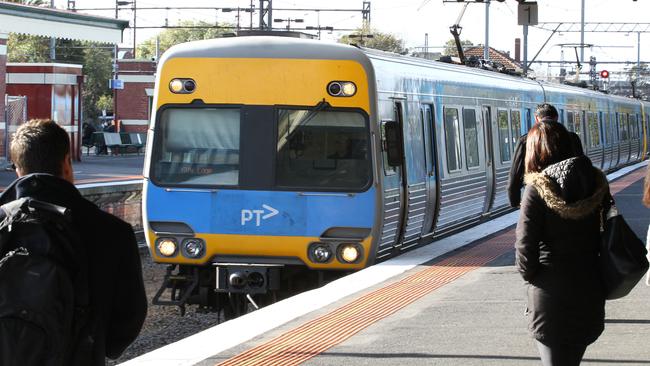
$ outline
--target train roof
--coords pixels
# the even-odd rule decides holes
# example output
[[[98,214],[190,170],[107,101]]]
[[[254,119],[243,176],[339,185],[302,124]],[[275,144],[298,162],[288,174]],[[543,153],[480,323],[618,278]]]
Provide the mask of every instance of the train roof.
[[[209,58],[213,57],[226,58],[258,58],[323,59],[346,59],[363,61],[367,62],[367,57],[356,47],[338,43],[332,43],[287,37],[271,36],[251,36],[247,37],[239,37],[223,38],[189,42],[173,46],[165,52],[160,63],[172,58]]]

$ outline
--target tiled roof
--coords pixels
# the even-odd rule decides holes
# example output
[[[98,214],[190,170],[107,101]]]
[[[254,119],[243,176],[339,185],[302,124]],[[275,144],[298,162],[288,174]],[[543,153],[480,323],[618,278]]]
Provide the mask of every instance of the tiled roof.
[[[490,47],[488,51],[490,60],[496,62],[503,64],[506,68],[511,69],[518,69],[522,68],[521,63],[516,61],[508,56],[506,53],[498,51]],[[474,46],[476,47],[471,47],[464,50],[465,57],[468,58],[471,56],[476,56],[483,59],[484,50],[484,46]]]

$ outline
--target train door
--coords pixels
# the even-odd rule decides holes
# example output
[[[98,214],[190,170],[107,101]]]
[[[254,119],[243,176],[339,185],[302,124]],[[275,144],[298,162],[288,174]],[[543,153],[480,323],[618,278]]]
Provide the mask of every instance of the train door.
[[[437,183],[438,176],[437,165],[437,155],[435,131],[435,126],[433,105],[429,104],[423,104],[420,109],[420,116],[422,123],[425,154],[425,176],[426,184],[427,202],[422,232],[422,236],[428,236],[432,234],[439,207],[439,187]]]
[[[404,151],[404,162],[402,172],[402,190],[404,194],[401,233],[396,246],[404,249],[417,244],[422,235],[425,224],[426,214],[429,207],[428,200],[428,188],[429,179],[427,163],[427,145],[422,110],[414,103],[408,103],[395,102],[397,119],[402,126],[402,132]]]
[[[382,196],[383,203],[382,208],[382,216],[383,218],[377,246],[377,257],[380,258],[391,253],[393,247],[398,241],[401,234],[402,213],[403,209],[402,205],[404,193],[402,189],[403,184],[402,179],[402,171],[404,166],[402,132],[402,110],[400,102],[396,102],[392,105],[394,115],[392,119],[382,120],[380,125],[381,141],[382,164],[383,168],[381,172],[382,185],[383,189]]]
[[[483,212],[485,214],[491,210],[494,201],[495,187],[495,169],[494,156],[493,133],[492,114],[490,106],[482,106],[482,115],[485,145],[485,155],[486,171],[487,175],[486,184],[487,189],[485,202]]]

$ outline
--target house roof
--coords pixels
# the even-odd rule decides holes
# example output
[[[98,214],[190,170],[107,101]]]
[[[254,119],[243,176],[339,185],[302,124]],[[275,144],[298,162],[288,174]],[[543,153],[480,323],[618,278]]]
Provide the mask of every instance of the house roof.
[[[511,69],[518,69],[522,68],[522,64],[512,59],[509,55],[504,52],[498,51],[489,46],[488,50],[489,58],[492,61],[497,62],[503,64],[506,68]],[[464,50],[465,57],[476,56],[482,58],[484,54],[484,46],[476,46],[474,47],[470,47]]]
[[[0,2],[0,33],[15,33],[57,38],[82,40],[107,43],[120,43],[122,39],[122,32],[129,25],[128,21],[90,15],[64,10]]]

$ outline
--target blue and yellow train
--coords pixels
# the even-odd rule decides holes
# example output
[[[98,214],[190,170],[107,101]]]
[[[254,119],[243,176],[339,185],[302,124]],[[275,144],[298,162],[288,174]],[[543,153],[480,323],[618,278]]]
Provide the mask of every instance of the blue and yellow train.
[[[171,264],[155,303],[181,305],[195,303],[219,309],[224,298],[262,296],[290,285],[287,273],[306,268],[312,273],[359,270],[384,258],[508,211],[506,181],[515,142],[534,122],[533,112],[539,102],[550,102],[559,109],[561,122],[580,136],[586,153],[597,167],[608,171],[643,159],[648,152],[648,106],[639,101],[575,87],[540,82],[509,75],[343,45],[280,37],[243,37],[185,43],[169,49],[159,62],[145,170],[143,215],[148,244],[155,262]],[[171,289],[169,300],[161,295]]]

